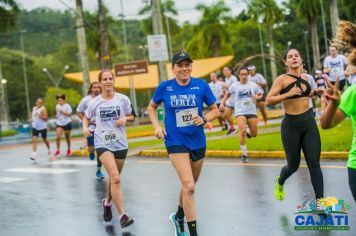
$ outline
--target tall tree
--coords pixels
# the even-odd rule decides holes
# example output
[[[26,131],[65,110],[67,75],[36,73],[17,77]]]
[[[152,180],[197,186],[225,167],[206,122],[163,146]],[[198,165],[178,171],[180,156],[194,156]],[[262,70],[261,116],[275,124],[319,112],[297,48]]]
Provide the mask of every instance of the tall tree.
[[[229,18],[226,14],[230,12],[230,8],[228,8],[223,0],[219,0],[216,4],[209,6],[203,4],[199,4],[196,8],[202,12],[202,17],[200,21],[196,27],[195,26],[197,34],[187,44],[187,51],[194,52],[194,56],[200,58],[198,57],[219,56],[225,54],[232,54],[232,48],[229,39],[229,32],[226,28],[225,23]]]
[[[339,19],[338,6],[338,1],[336,0],[329,0],[330,12],[330,17],[332,32],[333,37],[335,37],[338,23]],[[354,11],[356,10],[354,9],[353,9]]]
[[[267,36],[269,45],[269,53],[271,57],[276,59],[276,55],[274,46],[273,37],[273,28],[274,24],[283,21],[283,15],[282,10],[278,6],[274,0],[251,0],[248,7],[248,13],[255,18],[262,17],[263,21],[266,25]],[[273,60],[270,61],[271,72],[273,80],[277,77],[277,71],[276,62]]]
[[[101,68],[104,69],[111,69],[111,58],[109,50],[109,41],[106,24],[105,21],[105,11],[102,0],[98,0],[98,16],[99,22],[100,46],[99,55]]]
[[[317,16],[320,15],[320,0],[297,0],[299,1],[294,1],[296,5],[297,13],[298,16],[304,18],[302,17],[307,18],[309,31],[311,35],[313,56],[314,68],[319,68],[320,64],[320,55],[319,42],[317,28]]]
[[[19,8],[17,4],[16,0],[0,0],[0,31],[6,31],[12,27],[15,26],[16,18],[16,17],[19,12]]]

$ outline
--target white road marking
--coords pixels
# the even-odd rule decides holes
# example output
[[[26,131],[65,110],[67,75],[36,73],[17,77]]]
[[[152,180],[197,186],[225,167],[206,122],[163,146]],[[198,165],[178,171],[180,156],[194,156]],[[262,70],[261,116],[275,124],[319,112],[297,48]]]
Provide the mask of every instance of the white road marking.
[[[96,166],[97,164],[97,162],[96,161],[86,160],[59,160],[57,161],[53,161],[46,164],[47,165],[71,165],[88,166]]]
[[[9,172],[13,172],[30,173],[35,173],[52,174],[62,174],[76,172],[80,170],[78,169],[69,169],[51,168],[14,168],[10,169],[7,169],[4,171]]]
[[[8,183],[20,181],[26,180],[25,178],[21,178],[7,177],[0,177],[0,182],[4,183]]]

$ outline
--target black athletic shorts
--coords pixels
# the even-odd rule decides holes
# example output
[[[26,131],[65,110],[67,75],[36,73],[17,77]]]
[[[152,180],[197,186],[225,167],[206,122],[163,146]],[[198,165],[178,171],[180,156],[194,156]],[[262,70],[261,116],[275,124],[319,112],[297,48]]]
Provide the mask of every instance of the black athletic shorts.
[[[194,150],[191,150],[186,147],[182,145],[175,145],[171,146],[166,146],[166,147],[168,154],[183,153],[189,153],[190,159],[194,162],[198,161],[204,158],[205,157],[206,147]]]
[[[70,131],[72,128],[72,123],[71,122],[66,125],[64,126],[57,125],[56,127],[58,128],[61,128],[66,131]]]
[[[46,139],[47,137],[47,129],[39,130],[38,130],[34,128],[32,130],[32,136],[34,136],[38,137],[40,132],[42,139]]]
[[[246,114],[242,115],[237,115],[236,118],[241,117],[239,116],[244,116],[246,119],[257,118],[257,115],[253,114]]]
[[[127,153],[128,153],[128,149],[120,150],[116,151],[112,151],[106,148],[97,148],[96,151],[98,159],[104,152],[108,151],[114,154],[114,158],[117,159],[123,160],[126,159]]]

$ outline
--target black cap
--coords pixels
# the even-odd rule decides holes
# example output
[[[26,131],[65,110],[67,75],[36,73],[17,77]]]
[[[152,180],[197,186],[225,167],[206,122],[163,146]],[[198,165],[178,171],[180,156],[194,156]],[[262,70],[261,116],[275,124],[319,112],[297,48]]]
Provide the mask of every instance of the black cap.
[[[172,66],[177,63],[183,60],[186,60],[190,62],[194,62],[193,61],[187,53],[183,52],[178,52],[180,53],[177,53],[173,56],[172,61]]]

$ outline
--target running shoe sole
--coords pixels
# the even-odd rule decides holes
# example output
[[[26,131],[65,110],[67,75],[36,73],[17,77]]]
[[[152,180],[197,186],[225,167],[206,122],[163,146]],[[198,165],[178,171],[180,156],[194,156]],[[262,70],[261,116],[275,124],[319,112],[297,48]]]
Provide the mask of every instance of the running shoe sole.
[[[123,224],[120,225],[122,226],[120,227],[125,228],[129,226],[134,223],[134,221],[131,217],[128,221]]]

